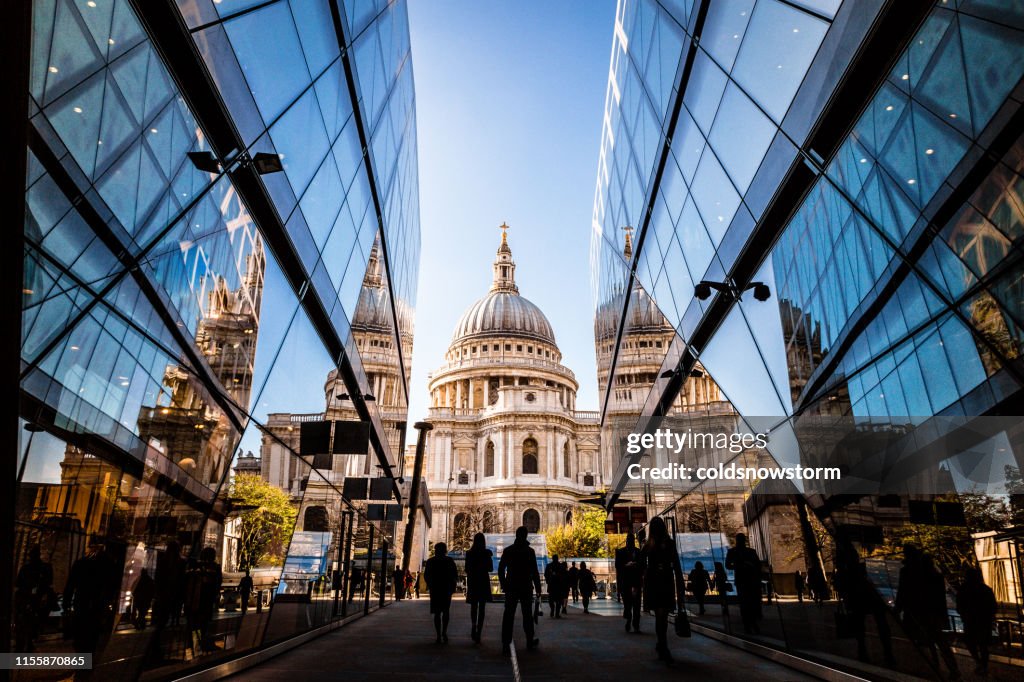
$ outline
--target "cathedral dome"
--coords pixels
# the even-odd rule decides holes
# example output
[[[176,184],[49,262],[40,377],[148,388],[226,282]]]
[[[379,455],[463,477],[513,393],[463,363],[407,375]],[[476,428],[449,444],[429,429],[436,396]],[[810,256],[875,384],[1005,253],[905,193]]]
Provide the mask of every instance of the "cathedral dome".
[[[502,239],[493,264],[493,280],[488,294],[471,305],[463,314],[456,325],[452,340],[453,346],[466,340],[478,337],[520,337],[556,346],[554,334],[550,323],[539,307],[521,295],[515,282],[515,266],[505,230],[507,226],[503,225]]]
[[[488,295],[472,304],[463,314],[457,323],[453,336],[452,343],[480,336],[525,337],[556,345],[554,334],[549,321],[540,309],[533,303],[516,292],[500,291],[492,291]]]

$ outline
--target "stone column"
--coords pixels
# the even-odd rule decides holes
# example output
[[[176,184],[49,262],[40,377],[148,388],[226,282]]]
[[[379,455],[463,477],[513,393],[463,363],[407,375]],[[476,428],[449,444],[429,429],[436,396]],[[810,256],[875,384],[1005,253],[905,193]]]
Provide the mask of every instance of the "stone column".
[[[462,408],[462,380],[457,380],[456,384],[455,401],[455,408]]]
[[[550,429],[547,433],[546,442],[546,465],[545,469],[549,480],[555,477],[556,470],[554,466],[554,433]],[[540,471],[539,466],[537,471]]]
[[[474,400],[474,395],[475,383],[473,377],[468,380],[468,390],[469,394],[468,401],[468,407],[471,409],[475,407]]]

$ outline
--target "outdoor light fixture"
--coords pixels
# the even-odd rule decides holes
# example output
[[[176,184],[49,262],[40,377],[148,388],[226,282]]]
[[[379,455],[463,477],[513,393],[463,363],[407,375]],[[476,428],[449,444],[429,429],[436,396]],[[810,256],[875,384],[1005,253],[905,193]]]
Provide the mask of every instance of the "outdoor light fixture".
[[[196,168],[201,171],[213,173],[218,173],[222,170],[220,164],[212,151],[197,151],[195,152],[188,152],[187,156]]]
[[[761,282],[751,282],[742,288],[736,285],[733,281],[717,282],[702,280],[694,287],[694,295],[700,300],[707,300],[712,294],[712,290],[717,291],[734,301],[742,300],[742,293],[753,289],[753,295],[755,299],[761,302],[767,301],[771,296],[769,286]]]
[[[265,152],[258,152],[252,158],[252,164],[256,171],[261,175],[283,171],[283,166],[279,155]]]

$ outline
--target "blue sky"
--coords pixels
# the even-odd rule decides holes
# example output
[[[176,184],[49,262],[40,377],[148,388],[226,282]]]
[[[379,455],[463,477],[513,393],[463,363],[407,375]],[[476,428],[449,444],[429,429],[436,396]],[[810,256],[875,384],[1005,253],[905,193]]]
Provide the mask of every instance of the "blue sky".
[[[578,409],[597,409],[592,303],[589,285],[590,224],[615,11],[615,0],[561,0],[557,2],[493,2],[481,0],[410,0],[408,4],[416,86],[422,243],[409,415],[412,421],[427,416],[427,374],[441,366],[455,324],[466,307],[487,293],[495,251],[501,239],[498,225],[507,220],[520,292],[543,310],[553,325],[564,363],[575,372],[580,385]]]

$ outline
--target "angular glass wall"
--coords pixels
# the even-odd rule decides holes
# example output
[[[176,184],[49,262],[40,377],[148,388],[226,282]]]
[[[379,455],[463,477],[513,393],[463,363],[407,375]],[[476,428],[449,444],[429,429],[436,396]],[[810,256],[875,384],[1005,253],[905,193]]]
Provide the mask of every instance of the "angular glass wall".
[[[1019,473],[1022,447],[1018,428],[997,418],[1022,414],[1021,332],[1021,97],[1023,21],[1017,8],[972,2],[907,3],[710,2],[620,2],[595,199],[592,271],[598,309],[596,328],[606,430],[639,431],[677,417],[700,375],[711,380],[742,429],[768,430],[771,442],[754,460],[760,468],[842,462],[851,482],[775,481],[695,481],[656,511],[673,520],[686,572],[700,559],[712,577],[701,607],[688,595],[697,623],[761,641],[874,678],[893,670],[934,678],[983,668],[982,644],[991,651],[990,673],[1003,676],[1022,659]],[[673,330],[656,372],[617,423],[616,405],[636,354],[638,306],[623,293],[641,289]],[[611,499],[640,499],[616,437],[608,454],[617,461]],[[747,579],[735,574],[737,532],[744,532],[761,565]],[[654,74],[675,73],[666,103]],[[702,298],[694,294],[701,280],[726,285]],[[735,294],[756,281],[768,285],[767,295]],[[624,257],[621,227],[634,234]]]
[[[257,6],[185,0],[145,6],[126,0],[38,0],[33,6],[29,171],[26,180],[26,239],[20,412],[24,427],[19,460],[15,568],[17,651],[94,653],[94,669],[110,677],[160,679],[200,668],[384,603],[396,523],[367,519],[367,505],[343,495],[346,476],[398,477],[406,416],[419,245],[414,89],[404,3],[272,2]],[[303,444],[303,424],[332,425],[338,435],[345,424],[362,423],[371,435],[360,451]],[[39,575],[49,576],[37,591],[46,601],[32,602],[25,585]]]

